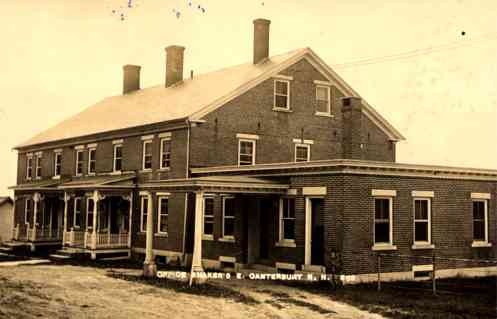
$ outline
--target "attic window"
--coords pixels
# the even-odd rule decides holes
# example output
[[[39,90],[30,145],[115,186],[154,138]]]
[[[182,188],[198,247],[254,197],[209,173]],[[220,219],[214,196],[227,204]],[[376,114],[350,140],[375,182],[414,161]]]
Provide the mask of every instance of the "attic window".
[[[329,86],[319,85],[317,86],[316,87],[316,115],[330,115],[331,113],[331,104],[330,93],[331,91]]]
[[[290,110],[290,81],[288,80],[284,80],[276,79],[274,82],[274,109],[279,110]]]
[[[343,105],[346,106],[350,106],[351,103],[350,98],[344,98],[343,101]]]

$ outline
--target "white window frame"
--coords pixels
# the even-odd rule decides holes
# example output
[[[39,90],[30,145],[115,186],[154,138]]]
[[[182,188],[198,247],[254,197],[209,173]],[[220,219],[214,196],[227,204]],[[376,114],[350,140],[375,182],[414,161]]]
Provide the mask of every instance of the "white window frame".
[[[43,154],[39,153],[34,157],[35,159],[35,177],[36,179],[40,179],[42,177],[41,174],[42,167],[41,165],[42,155]]]
[[[316,107],[315,115],[319,115],[330,116],[331,114],[331,87],[327,85],[316,85],[316,104],[318,100],[319,101],[324,101],[318,99],[318,90],[321,89],[325,89],[327,90],[328,100],[327,107],[327,111],[325,112],[318,111]]]
[[[89,148],[88,149],[88,166],[87,171],[88,169],[88,175],[95,175],[96,173],[96,147],[91,147]],[[94,162],[95,166],[95,171],[91,172],[91,163]],[[91,157],[91,153],[94,152],[95,157],[92,161]]]
[[[289,111],[290,109],[290,80],[280,79],[274,79],[274,85],[273,104],[273,109],[276,110],[280,110]],[[286,96],[282,94],[280,94],[276,92],[277,82],[281,82],[286,84],[287,86],[287,93],[286,97],[287,99],[286,101],[287,107],[280,107],[276,105],[276,96]]]
[[[145,171],[151,171],[152,169],[153,151],[152,146],[153,148],[153,143],[152,145],[153,140],[151,139],[146,139],[148,140],[143,140],[142,145],[142,170]],[[150,145],[150,168],[145,168],[145,166],[146,160],[145,162],[146,156],[146,147],[149,143]]]
[[[149,196],[147,195],[141,195],[140,198],[140,232],[146,232],[146,223],[144,226],[144,215],[146,215],[147,215],[147,223],[149,219],[148,205]],[[146,214],[145,214],[145,210],[146,210]],[[146,203],[144,202],[147,201]]]
[[[81,204],[81,197],[75,197],[73,203],[74,203],[73,212],[73,228],[75,229],[79,229],[81,226],[81,207],[79,207],[79,211],[77,207],[81,205],[77,205],[78,200]],[[76,223],[77,220],[76,215],[77,215],[79,214],[80,223],[78,226]]]
[[[170,137],[164,137],[160,139],[160,169],[164,170],[166,169],[170,169],[171,163],[171,146],[172,146]],[[164,166],[163,163],[163,157],[165,154],[169,154],[169,164],[168,166]],[[164,149],[164,143],[165,141],[169,141],[170,147],[170,151],[166,153]]]
[[[158,210],[157,208],[158,218],[157,229],[157,233],[163,235],[167,235],[168,233],[169,228],[169,196],[162,195],[158,195],[160,196],[157,196]],[[162,215],[167,217],[167,222],[166,231],[162,231],[161,228],[161,219]],[[165,213],[162,212],[161,200],[164,200],[162,199],[167,199],[168,203],[167,207],[168,211]]]
[[[225,214],[226,204],[226,200],[235,200],[235,197],[233,196],[223,196],[222,199],[222,238],[229,239],[235,239],[234,232],[233,235],[226,235],[225,232],[225,220],[228,219],[233,219],[235,224],[236,222],[236,217],[235,215],[231,216],[226,216]],[[235,214],[236,214],[236,212],[232,212]],[[235,232],[235,231],[236,230],[232,231]]]
[[[210,195],[205,195],[203,199],[203,212],[202,231],[202,235],[203,239],[208,239],[212,240],[214,235],[215,215],[215,208],[214,203],[215,205],[215,200],[214,196]],[[208,223],[212,223],[213,227],[212,228],[212,234],[205,234],[205,230],[206,216],[208,216],[212,218],[212,219],[213,220]],[[207,207],[206,202],[208,200],[212,200],[213,202],[213,206],[212,215],[206,215],[206,209],[205,211],[206,205]]]
[[[238,166],[244,166],[255,165],[256,163],[256,147],[257,143],[255,142],[258,140],[254,139],[249,139],[242,138],[238,139]],[[244,142],[252,143],[253,147],[252,148],[253,152],[252,153],[252,160],[251,164],[241,164],[240,158],[242,154],[240,153],[241,151],[241,143]],[[249,154],[245,154],[243,155],[247,155]]]
[[[115,143],[113,147],[113,172],[115,173],[119,173],[122,171],[123,157],[122,151],[123,149],[123,143]],[[116,163],[118,158],[116,157],[117,153],[117,148],[121,148],[121,157],[119,158],[121,162],[121,168],[120,170],[116,170]]]
[[[295,198],[291,197],[281,197],[279,201],[279,242],[282,243],[295,243],[295,238],[296,216],[296,211],[294,213],[294,217],[292,218],[285,218],[283,217],[284,213],[283,210],[284,206],[283,201],[286,200],[294,200],[294,205],[295,211],[296,209],[296,205]],[[294,232],[293,237],[295,237],[291,239],[289,238],[284,238],[284,219],[293,219],[294,223]],[[290,205],[288,205],[289,209]]]
[[[488,199],[486,199],[472,198],[471,205],[471,210],[472,230],[473,230],[472,234],[473,246],[483,245],[487,245],[489,244],[488,239]],[[480,239],[475,240],[474,235],[474,203],[477,202],[483,202],[484,204],[484,226],[485,236],[484,240],[480,240]]]
[[[26,178],[27,180],[31,180],[33,177],[33,154],[28,154],[26,158]]]
[[[84,151],[83,149],[76,149],[75,152],[75,176],[82,176],[84,171],[83,165],[84,161],[84,155],[83,157]],[[81,171],[82,172],[78,173],[78,164],[81,163]],[[81,161],[79,161],[78,154],[82,154],[82,156]]]
[[[396,246],[393,245],[393,204],[394,196],[373,196],[373,250],[396,249]],[[389,242],[376,242],[376,199],[385,199],[389,201]],[[391,191],[384,191],[385,193],[389,193]],[[375,192],[373,189],[373,195]]]
[[[87,197],[86,202],[86,227],[88,230],[93,228],[96,225],[93,225],[93,214],[95,214],[95,204],[92,197]],[[91,220],[92,225],[90,228],[89,224],[90,218],[89,219],[90,211],[89,209],[90,205],[90,201],[94,202],[93,203],[93,208]]]
[[[294,162],[306,162],[310,161],[311,153],[310,155],[311,149],[310,144],[296,143],[295,142],[294,153]],[[307,157],[305,161],[297,161],[297,148],[300,148],[298,147],[302,147],[307,149]]]
[[[431,245],[431,227],[432,229],[431,222],[432,218],[431,217],[432,214],[431,209],[431,198],[429,197],[414,197],[413,200],[413,241],[415,246],[418,245]],[[427,231],[428,239],[427,241],[416,241],[416,224],[417,220],[419,222],[426,222],[428,227]],[[416,201],[426,201],[427,203],[427,219],[416,219]]]
[[[54,154],[54,178],[60,178],[62,170],[62,152],[60,151],[55,151]],[[60,164],[57,164],[58,160],[57,161],[58,157],[60,160]],[[59,170],[58,172],[56,171]]]

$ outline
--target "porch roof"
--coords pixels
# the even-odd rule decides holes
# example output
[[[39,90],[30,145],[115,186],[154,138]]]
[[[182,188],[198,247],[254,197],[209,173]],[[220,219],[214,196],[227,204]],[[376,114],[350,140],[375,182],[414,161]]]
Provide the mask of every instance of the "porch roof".
[[[139,185],[140,189],[154,188],[190,191],[200,190],[210,192],[252,193],[286,194],[290,187],[288,183],[283,182],[276,180],[243,176],[206,176],[187,179],[176,179],[152,181]]]
[[[36,191],[46,190],[57,191],[60,184],[64,182],[63,180],[56,180],[53,179],[49,180],[38,181],[22,184],[21,184],[9,187],[9,189],[13,190],[17,190]]]
[[[97,176],[87,177],[79,179],[72,180],[62,184],[57,188],[66,190],[67,189],[125,189],[134,188],[136,183],[132,182],[136,175],[133,172],[128,174],[117,175]]]

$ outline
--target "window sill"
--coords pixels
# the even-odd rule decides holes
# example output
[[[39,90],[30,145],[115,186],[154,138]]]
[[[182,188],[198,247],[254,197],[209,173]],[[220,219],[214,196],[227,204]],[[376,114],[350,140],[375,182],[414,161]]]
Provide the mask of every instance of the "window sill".
[[[53,176],[52,179],[57,180],[58,180],[62,177],[59,175],[55,175],[57,176]]]
[[[91,172],[91,173],[86,174],[89,176],[96,176],[96,173],[95,172]]]
[[[317,116],[325,117],[334,118],[334,115],[333,115],[329,113],[316,112],[314,115]]]
[[[202,240],[210,240],[210,241],[214,240],[213,235],[204,235],[206,234],[202,235]]]
[[[122,171],[113,171],[108,174],[110,175],[121,175],[122,173]]]
[[[492,247],[492,243],[481,241],[474,241],[471,245],[471,247],[475,248]]]
[[[418,244],[413,244],[411,248],[414,250],[418,250],[433,249],[435,248],[435,246],[434,244],[424,243],[416,243]]]
[[[235,243],[235,238],[233,237],[222,237],[217,240],[221,242],[226,242]]]
[[[284,247],[295,248],[296,246],[296,245],[295,241],[291,240],[283,240],[278,242],[274,245],[277,247]]]
[[[397,250],[397,246],[390,244],[376,244],[372,246],[372,250],[375,251],[384,251],[393,250]]]
[[[160,168],[159,171],[164,172],[170,171],[170,167],[163,167],[165,168]]]
[[[291,113],[294,112],[290,109],[275,107],[273,107],[272,110],[278,112]]]
[[[138,172],[142,173],[150,173],[154,170],[150,169],[143,169]]]
[[[142,235],[146,235],[146,231],[140,231],[135,234]]]
[[[156,233],[155,232],[154,237],[166,238],[168,237],[168,233]]]

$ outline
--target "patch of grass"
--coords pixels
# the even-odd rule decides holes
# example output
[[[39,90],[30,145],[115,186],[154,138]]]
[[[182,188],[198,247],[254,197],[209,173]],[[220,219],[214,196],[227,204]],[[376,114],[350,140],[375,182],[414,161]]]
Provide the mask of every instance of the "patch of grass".
[[[497,282],[497,277],[483,277],[481,278],[454,278],[437,280],[437,295],[433,295],[431,289],[431,282],[416,282],[410,281],[402,282],[382,283],[382,290],[378,292],[376,284],[366,284],[348,285],[334,290],[332,285],[291,285],[310,292],[329,296],[333,299],[351,304],[363,310],[378,313],[384,316],[394,318],[497,318],[497,302],[496,298]]]
[[[170,279],[148,278],[141,276],[120,273],[109,271],[106,275],[112,278],[135,282],[155,287],[161,289],[169,289],[181,293],[227,299],[235,302],[250,305],[260,304],[260,302],[250,296],[243,294],[236,290],[209,282],[199,285],[193,285],[190,287],[187,282],[174,280]],[[148,292],[153,293],[150,290]]]

